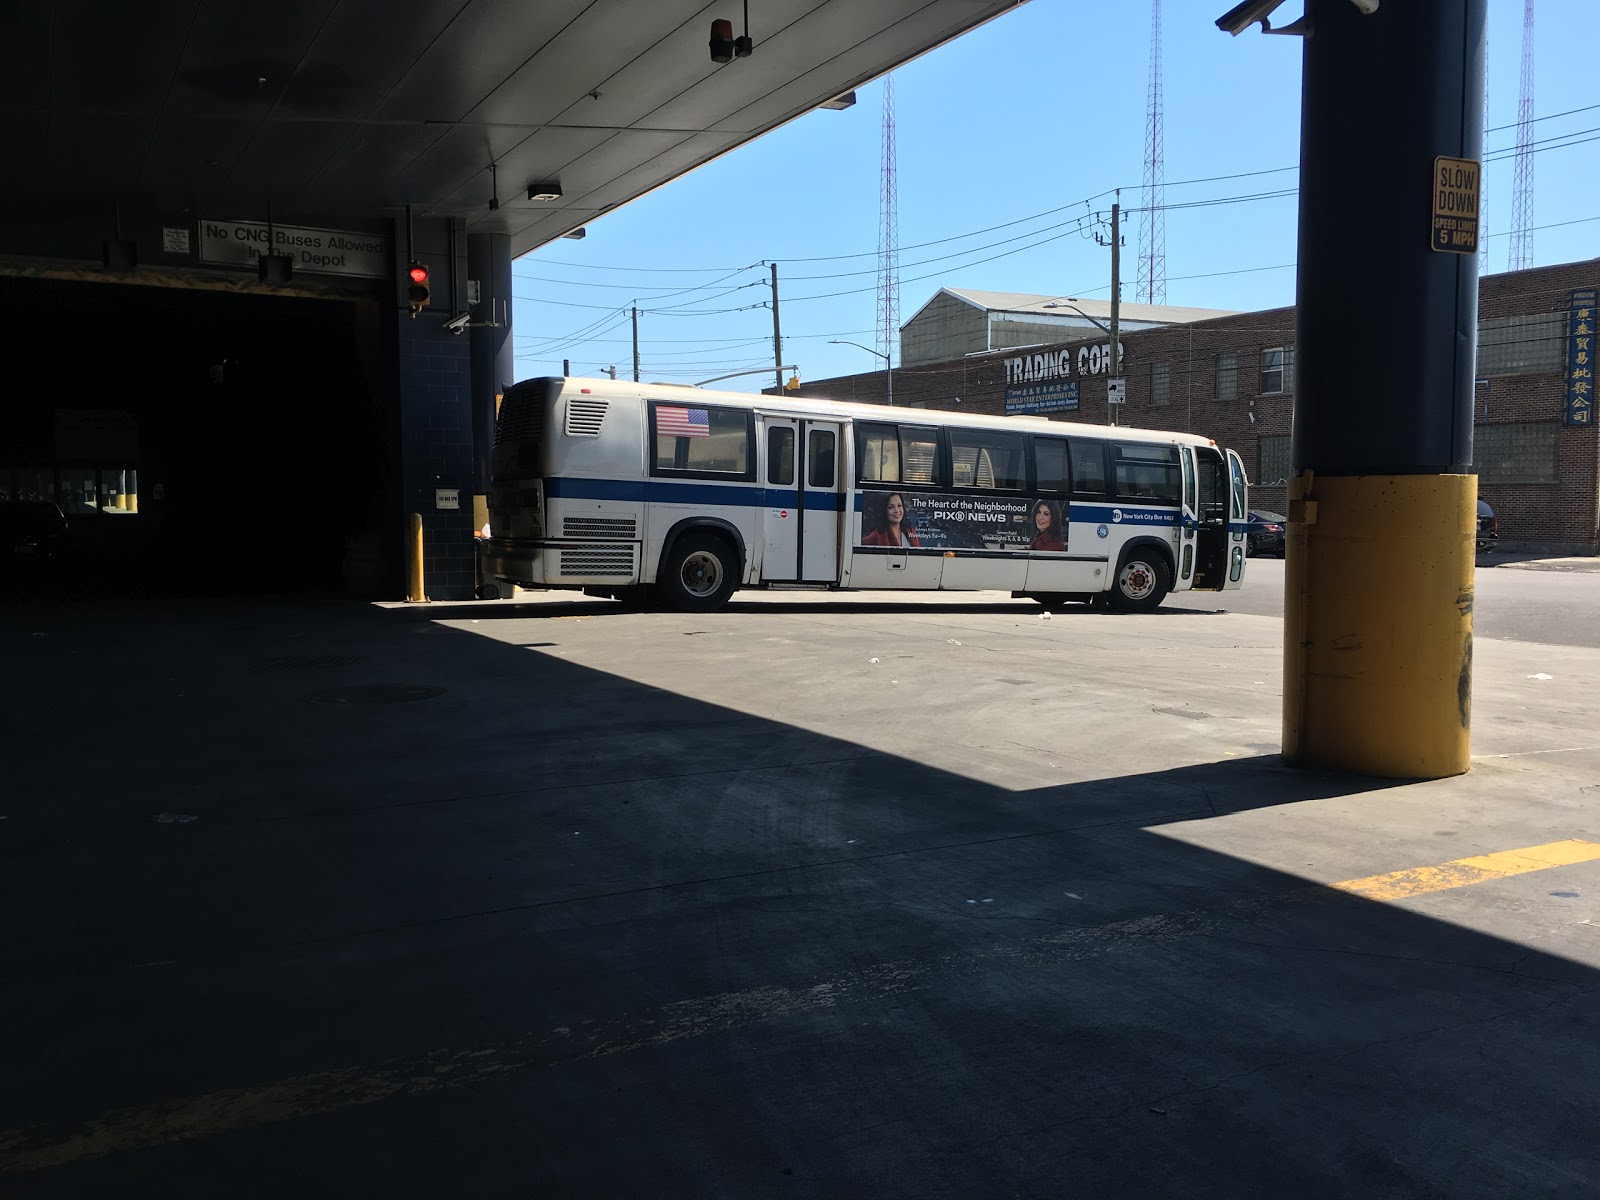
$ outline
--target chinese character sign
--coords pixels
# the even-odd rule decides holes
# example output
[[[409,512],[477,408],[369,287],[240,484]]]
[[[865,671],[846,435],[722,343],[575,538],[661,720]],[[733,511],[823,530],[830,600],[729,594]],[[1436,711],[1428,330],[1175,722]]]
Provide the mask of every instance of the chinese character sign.
[[[1595,423],[1594,400],[1594,368],[1597,289],[1576,289],[1569,294],[1568,340],[1566,370],[1566,393],[1564,409],[1564,425],[1593,427]]]

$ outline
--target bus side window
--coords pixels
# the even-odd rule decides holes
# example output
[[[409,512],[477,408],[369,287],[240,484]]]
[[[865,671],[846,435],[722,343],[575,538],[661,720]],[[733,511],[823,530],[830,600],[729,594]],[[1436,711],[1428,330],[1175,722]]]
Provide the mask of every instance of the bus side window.
[[[1107,495],[1109,488],[1105,461],[1104,444],[1094,440],[1074,438],[1069,440],[1070,452],[1071,476],[1075,493],[1090,495]]]
[[[858,426],[858,472],[860,482],[896,482],[930,484],[935,482],[938,446],[938,431],[932,428],[920,427],[900,427],[886,424],[864,423]]]
[[[1181,492],[1181,475],[1179,470],[1177,448],[1173,446],[1142,444],[1119,444],[1115,446],[1117,492],[1119,496],[1175,504],[1179,503]]]
[[[949,433],[952,456],[952,485],[962,487],[1020,490],[1026,486],[1024,444],[1021,435],[957,428]]]
[[[858,469],[861,482],[900,482],[899,430],[895,426],[863,423],[859,427]]]
[[[769,427],[768,432],[768,444],[767,448],[768,468],[767,483],[778,486],[793,486],[795,476],[794,463],[795,433],[793,429],[788,427]]]
[[[916,427],[900,429],[903,472],[902,482],[934,484],[938,444],[938,434],[936,429]]]
[[[1039,490],[1046,491],[1066,492],[1070,490],[1068,468],[1067,443],[1064,439],[1037,437],[1033,438],[1035,464],[1035,476]]]

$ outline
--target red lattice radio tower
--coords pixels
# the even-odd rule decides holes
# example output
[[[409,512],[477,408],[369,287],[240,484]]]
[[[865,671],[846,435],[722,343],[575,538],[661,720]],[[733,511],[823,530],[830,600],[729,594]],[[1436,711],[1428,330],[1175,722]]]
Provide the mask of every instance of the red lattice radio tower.
[[[1161,36],[1161,0],[1153,0],[1143,192],[1143,203],[1140,214],[1139,253],[1136,298],[1143,303],[1164,304],[1166,300],[1165,218],[1164,209],[1164,149]]]
[[[1520,84],[1518,104],[1512,222],[1508,266],[1509,270],[1523,270],[1532,266],[1533,186],[1534,58],[1534,0],[1525,0]]]

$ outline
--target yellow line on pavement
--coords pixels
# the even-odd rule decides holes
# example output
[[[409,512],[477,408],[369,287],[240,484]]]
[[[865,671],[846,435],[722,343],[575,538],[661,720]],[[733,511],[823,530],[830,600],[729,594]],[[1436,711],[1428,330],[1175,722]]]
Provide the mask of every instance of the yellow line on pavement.
[[[1231,912],[1254,918],[1337,891],[1377,901],[1393,901],[1600,858],[1600,842],[1568,840],[1346,881],[1249,897],[1214,911],[1180,911],[1062,929],[1012,942],[987,942],[978,950],[868,965],[808,984],[761,987],[688,998],[645,1011],[564,1026],[497,1044],[452,1048],[104,1112],[72,1128],[54,1124],[0,1131],[0,1175],[50,1169],[85,1160],[302,1119],[580,1061],[608,1057],[686,1039],[733,1033],[776,1019],[886,999],[941,983],[951,987],[981,975],[988,963],[1023,964],[1089,960],[1141,944],[1161,944],[1214,933]]]
[[[1415,868],[1330,884],[1333,889],[1378,901],[1394,901],[1546,869],[1600,859],[1600,843],[1581,840],[1566,840],[1537,846],[1459,859],[1436,866]]]

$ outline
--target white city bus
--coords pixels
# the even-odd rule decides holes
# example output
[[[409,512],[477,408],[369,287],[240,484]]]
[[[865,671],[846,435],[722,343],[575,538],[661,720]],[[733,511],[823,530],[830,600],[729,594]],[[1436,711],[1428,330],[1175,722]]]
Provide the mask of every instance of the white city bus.
[[[502,583],[531,588],[569,588],[626,599],[652,592],[663,604],[687,611],[722,607],[737,587],[846,589],[1004,590],[1048,604],[1103,598],[1119,611],[1153,610],[1170,591],[1237,589],[1245,572],[1246,476],[1238,454],[1192,434],[712,391],[676,385],[549,377],[518,383],[503,394],[493,458],[486,573]]]

